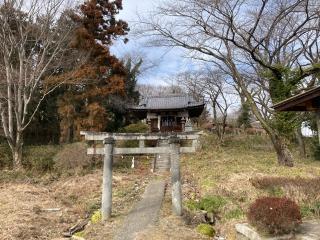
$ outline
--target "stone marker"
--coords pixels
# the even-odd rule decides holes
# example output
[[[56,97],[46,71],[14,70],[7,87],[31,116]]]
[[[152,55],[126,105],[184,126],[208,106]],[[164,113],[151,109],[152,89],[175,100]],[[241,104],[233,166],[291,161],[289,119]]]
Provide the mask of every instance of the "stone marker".
[[[247,223],[237,224],[235,225],[236,231],[241,235],[236,239],[243,240],[241,239],[256,240],[287,240],[291,239],[300,240],[320,240],[320,222],[314,221],[307,221],[302,223],[298,230],[297,234],[292,234],[274,237],[265,237],[260,235],[252,226]]]

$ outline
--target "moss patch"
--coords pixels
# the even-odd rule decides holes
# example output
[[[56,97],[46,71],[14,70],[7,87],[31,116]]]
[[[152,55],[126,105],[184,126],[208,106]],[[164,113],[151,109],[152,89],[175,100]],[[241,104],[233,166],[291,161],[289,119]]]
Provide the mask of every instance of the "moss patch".
[[[102,221],[102,215],[100,210],[96,211],[95,211],[91,217],[91,222],[94,224],[98,223]]]
[[[199,224],[196,229],[198,232],[202,234],[207,236],[212,237],[215,235],[215,231],[213,227],[211,225],[207,224]]]
[[[85,234],[84,231],[82,231],[75,233],[74,236],[83,238],[84,236],[85,238]]]

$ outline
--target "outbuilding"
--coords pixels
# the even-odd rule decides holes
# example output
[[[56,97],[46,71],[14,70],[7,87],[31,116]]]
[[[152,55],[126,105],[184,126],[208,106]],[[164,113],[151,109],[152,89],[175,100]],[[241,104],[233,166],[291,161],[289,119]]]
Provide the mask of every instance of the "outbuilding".
[[[315,112],[315,114],[316,112],[319,143],[320,145],[320,85],[309,90],[284,100],[274,105],[273,107],[275,111],[296,111],[296,112],[300,111]]]

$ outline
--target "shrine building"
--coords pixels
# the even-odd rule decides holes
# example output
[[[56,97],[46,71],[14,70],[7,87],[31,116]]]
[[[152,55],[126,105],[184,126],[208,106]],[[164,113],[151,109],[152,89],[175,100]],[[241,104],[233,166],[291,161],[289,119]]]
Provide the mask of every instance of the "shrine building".
[[[195,101],[191,96],[187,95],[168,95],[164,96],[153,96],[145,97],[141,99],[138,105],[129,109],[140,119],[145,119],[149,127],[149,132],[187,132],[192,130],[191,118],[195,118],[200,116],[204,109],[205,103],[202,101]]]

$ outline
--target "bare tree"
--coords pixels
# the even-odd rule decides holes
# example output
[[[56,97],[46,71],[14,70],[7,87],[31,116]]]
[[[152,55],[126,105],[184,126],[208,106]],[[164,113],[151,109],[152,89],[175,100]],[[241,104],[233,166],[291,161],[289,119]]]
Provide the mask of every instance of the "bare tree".
[[[180,73],[176,76],[175,77],[175,82],[176,80],[178,86],[180,87],[197,101],[203,101],[205,98],[203,86],[203,82],[199,80],[201,75],[199,71],[189,71]]]
[[[320,4],[317,0],[262,0],[258,1],[220,0],[179,0],[173,1],[167,0],[151,14],[147,20],[141,20],[144,35],[149,37],[149,44],[158,46],[181,47],[189,51],[191,57],[211,64],[230,76],[247,101],[255,117],[259,120],[271,139],[278,157],[279,165],[293,166],[293,157],[286,144],[286,140],[280,131],[272,126],[270,119],[276,119],[276,115],[270,107],[271,104],[291,96],[301,83],[310,86],[314,83],[307,78],[320,71],[318,59],[310,56],[317,56],[319,40],[318,36],[320,20],[319,14]]]
[[[1,122],[5,136],[12,151],[14,167],[21,168],[23,140],[23,133],[32,120],[43,99],[62,83],[56,83],[46,84],[46,80],[55,75],[59,74],[62,65],[64,64],[63,59],[67,49],[65,42],[70,34],[72,25],[59,26],[59,18],[62,8],[63,0],[50,0],[45,1],[41,0],[26,1],[22,0],[6,0],[0,7],[0,110]]]
[[[184,92],[179,86],[175,85],[158,85],[142,84],[138,84],[137,87],[137,89],[142,97],[153,96],[170,95],[179,94],[183,94]]]
[[[231,106],[237,101],[234,98],[234,89],[232,85],[229,85],[227,80],[225,79],[227,76],[216,70],[213,70],[205,66],[203,69],[196,71],[183,73],[178,75],[177,80],[179,86],[180,86],[196,99],[200,100],[204,100],[209,103],[211,108],[216,132],[220,140],[223,141],[224,136],[227,124],[228,113]]]

